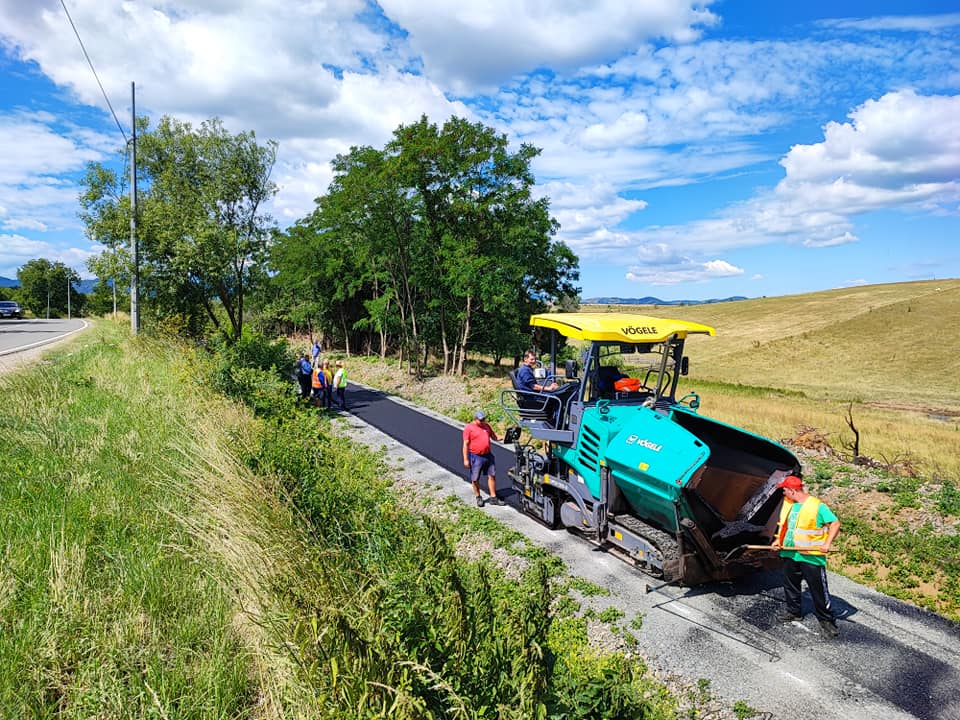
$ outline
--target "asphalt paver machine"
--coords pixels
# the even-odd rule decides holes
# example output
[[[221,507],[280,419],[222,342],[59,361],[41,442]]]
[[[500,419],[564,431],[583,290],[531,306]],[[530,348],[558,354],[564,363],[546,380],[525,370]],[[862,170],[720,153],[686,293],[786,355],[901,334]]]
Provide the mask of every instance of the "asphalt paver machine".
[[[516,463],[509,473],[522,510],[552,528],[566,528],[667,582],[692,585],[707,581],[727,579],[780,563],[773,553],[744,548],[771,545],[783,494],[775,487],[785,475],[799,473],[799,460],[781,444],[698,413],[701,398],[694,391],[676,399],[679,378],[688,374],[689,363],[683,349],[690,334],[715,335],[714,329],[702,324],[626,313],[548,313],[531,316],[531,324],[550,346],[536,372],[544,386],[556,380],[560,387],[552,393],[526,391],[517,384],[515,370],[511,375],[515,387],[501,392],[501,405],[514,424],[504,438],[515,447]],[[558,365],[560,354],[569,358]]]

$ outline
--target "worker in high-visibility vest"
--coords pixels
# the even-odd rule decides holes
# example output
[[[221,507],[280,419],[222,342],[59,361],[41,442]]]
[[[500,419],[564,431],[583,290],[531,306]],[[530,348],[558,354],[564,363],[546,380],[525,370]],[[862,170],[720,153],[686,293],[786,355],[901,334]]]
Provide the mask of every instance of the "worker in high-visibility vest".
[[[316,360],[312,372],[312,400],[317,407],[326,407],[326,378],[319,360]]]
[[[827,585],[826,568],[826,557],[840,528],[840,521],[825,503],[805,491],[803,481],[797,476],[789,475],[776,486],[783,490],[784,499],[774,545],[779,551],[784,564],[784,589],[786,608],[778,618],[782,623],[801,619],[801,582],[806,581],[823,636],[832,638],[839,635]]]
[[[346,410],[345,394],[345,390],[347,386],[347,379],[346,372],[343,361],[339,360],[335,362],[337,370],[334,375],[333,383],[333,387],[336,394],[337,400],[340,410]]]
[[[321,365],[326,384],[325,387],[325,406],[328,408],[332,408],[333,402],[332,398],[333,392],[333,382],[334,374],[331,368],[329,359],[323,359]]]

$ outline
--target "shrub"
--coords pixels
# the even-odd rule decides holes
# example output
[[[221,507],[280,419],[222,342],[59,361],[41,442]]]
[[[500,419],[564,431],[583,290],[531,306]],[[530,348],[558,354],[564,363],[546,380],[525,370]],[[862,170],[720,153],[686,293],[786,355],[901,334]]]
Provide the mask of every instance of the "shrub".
[[[216,390],[229,397],[245,401],[260,415],[289,415],[293,405],[293,392],[291,385],[294,358],[285,340],[271,340],[245,329],[240,340],[231,344],[219,339],[212,342],[209,347],[214,362],[211,374],[211,382]]]
[[[247,449],[246,461],[256,472],[276,477],[304,523],[312,542],[312,571],[283,589],[294,609],[288,623],[286,646],[295,652],[301,678],[330,718],[493,718],[511,719],[655,717],[653,693],[638,680],[643,669],[620,654],[593,656],[586,653],[586,637],[551,632],[554,622],[580,624],[582,619],[557,620],[550,602],[560,593],[550,580],[550,561],[535,560],[520,583],[507,580],[489,564],[458,559],[440,524],[400,508],[389,493],[385,468],[379,457],[329,435],[316,416],[295,402],[276,372],[283,362],[283,348],[252,335],[243,342],[214,348],[217,385],[267,415],[254,446]],[[669,700],[658,698],[655,702],[669,707]]]
[[[275,416],[264,425],[259,444],[247,458],[256,471],[277,476],[307,524],[316,549],[316,567],[307,583],[290,588],[298,611],[290,631],[305,684],[314,689],[322,707],[337,717],[372,718],[387,715],[397,718],[445,717],[514,719],[652,717],[649,689],[640,685],[637,668],[621,654],[586,658],[586,637],[558,641],[551,629],[556,621],[556,612],[566,616],[568,608],[549,609],[557,591],[550,580],[549,563],[536,560],[520,583],[510,582],[485,562],[470,562],[457,557],[439,524],[397,507],[388,490],[385,469],[378,457],[327,435],[315,417],[295,405],[288,416]]]

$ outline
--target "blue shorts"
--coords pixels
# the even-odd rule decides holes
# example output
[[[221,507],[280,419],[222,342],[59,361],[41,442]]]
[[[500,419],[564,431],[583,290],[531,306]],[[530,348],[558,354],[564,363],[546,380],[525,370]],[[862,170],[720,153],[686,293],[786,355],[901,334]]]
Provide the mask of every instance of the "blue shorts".
[[[495,467],[495,460],[492,452],[484,454],[477,454],[469,452],[470,472],[470,482],[478,482],[481,475],[495,476],[496,472]]]

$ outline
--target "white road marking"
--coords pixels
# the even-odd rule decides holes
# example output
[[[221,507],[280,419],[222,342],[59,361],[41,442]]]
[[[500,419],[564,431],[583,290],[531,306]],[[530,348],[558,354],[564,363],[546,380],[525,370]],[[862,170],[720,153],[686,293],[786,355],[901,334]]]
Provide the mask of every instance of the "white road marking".
[[[84,330],[89,327],[89,323],[85,320],[80,320],[83,324],[82,327],[75,329],[63,334],[50,338],[14,348],[9,350],[0,351],[0,356],[12,354],[57,341],[75,333]]]

